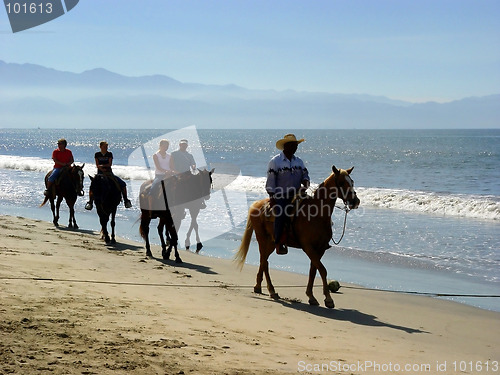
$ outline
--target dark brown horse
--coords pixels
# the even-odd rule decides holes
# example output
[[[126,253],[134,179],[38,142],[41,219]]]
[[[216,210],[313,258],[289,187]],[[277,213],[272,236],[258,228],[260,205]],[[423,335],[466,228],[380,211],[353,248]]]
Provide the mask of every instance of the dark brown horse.
[[[160,219],[157,228],[161,243],[162,249],[162,258],[168,261],[173,247],[174,249],[176,263],[182,263],[177,247],[178,242],[178,238],[171,212],[168,207],[166,194],[165,183],[162,181],[161,189],[157,190],[156,195],[151,197],[151,188],[152,180],[144,182],[141,186],[139,199],[140,199],[141,214],[139,231],[141,236],[146,241],[146,257],[153,257],[151,250],[149,239],[149,226],[152,219]],[[164,229],[167,242],[163,234]],[[153,199],[153,204],[150,203]]]
[[[329,308],[334,308],[334,303],[329,290],[327,280],[327,271],[322,263],[321,259],[325,252],[330,247],[329,242],[332,237],[331,219],[337,198],[341,198],[350,209],[358,208],[360,202],[354,189],[354,183],[350,176],[353,169],[339,170],[332,166],[332,174],[319,185],[312,197],[302,200],[291,219],[287,239],[287,245],[291,247],[302,248],[310,260],[309,280],[306,290],[310,305],[320,305],[313,294],[313,287],[316,271],[319,271],[323,284],[323,292],[325,296],[325,305]],[[264,199],[253,203],[250,207],[246,227],[241,244],[235,257],[240,269],[243,267],[248,251],[253,231],[254,231],[259,245],[260,263],[254,292],[262,294],[262,287],[263,275],[265,275],[269,294],[274,299],[279,299],[279,295],[276,293],[269,274],[268,258],[275,248],[273,223],[266,212],[266,205],[268,206],[269,199]]]
[[[194,229],[196,242],[196,252],[198,253],[203,247],[199,234],[199,228],[197,220],[200,211],[206,206],[205,201],[209,199],[212,183],[212,176],[214,169],[210,171],[204,170],[199,170],[196,174],[186,173],[179,175],[179,179],[175,185],[170,185],[171,188],[168,197],[176,229],[179,230],[181,223],[185,216],[185,210],[188,209],[190,216],[190,224],[186,233],[185,246],[187,250],[190,248],[190,237]]]
[[[48,192],[40,207],[46,204],[46,202],[50,200],[51,209],[53,214],[53,222],[55,226],[58,226],[59,214],[60,206],[63,199],[65,199],[70,211],[68,228],[78,228],[75,217],[74,205],[78,196],[83,196],[83,185],[84,175],[83,168],[85,164],[81,166],[73,165],[64,169],[56,182]],[[47,183],[50,172],[45,177],[45,187]]]
[[[193,225],[193,220],[195,221],[204,199],[208,199],[210,193],[211,179],[211,175],[214,171],[199,170],[197,174],[185,173],[169,177],[162,181],[159,189],[151,193],[151,180],[144,182],[141,186],[140,200],[141,214],[140,234],[146,242],[146,256],[152,256],[149,240],[149,226],[152,219],[159,219],[157,230],[161,241],[163,259],[169,259],[172,248],[175,250],[175,258],[176,262],[182,262],[177,249],[178,241],[177,231],[185,214],[184,212],[185,208],[190,209],[191,215],[191,226],[197,231],[197,223]],[[197,248],[201,249],[201,243],[200,241]],[[165,230],[165,238],[163,233]]]
[[[96,210],[100,221],[102,237],[107,244],[115,244],[115,218],[118,206],[121,200],[122,195],[120,186],[113,175],[97,174],[93,177],[89,176],[91,180],[90,191],[96,206]],[[107,224],[110,219],[111,216],[110,227],[111,225],[111,238],[109,235],[107,228]]]

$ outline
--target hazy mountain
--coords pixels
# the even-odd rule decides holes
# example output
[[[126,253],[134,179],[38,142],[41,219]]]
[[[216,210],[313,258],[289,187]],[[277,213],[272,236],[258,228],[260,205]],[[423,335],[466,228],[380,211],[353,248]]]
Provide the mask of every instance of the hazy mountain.
[[[134,128],[181,127],[193,124],[201,128],[435,128],[497,128],[500,124],[500,94],[477,98],[468,98],[444,104],[432,103],[414,104],[378,96],[364,95],[351,95],[309,92],[265,90],[250,90],[234,85],[207,85],[181,82],[169,77],[160,75],[136,77],[127,77],[100,68],[78,73],[64,72],[32,64],[13,64],[0,61],[0,127],[43,127]]]

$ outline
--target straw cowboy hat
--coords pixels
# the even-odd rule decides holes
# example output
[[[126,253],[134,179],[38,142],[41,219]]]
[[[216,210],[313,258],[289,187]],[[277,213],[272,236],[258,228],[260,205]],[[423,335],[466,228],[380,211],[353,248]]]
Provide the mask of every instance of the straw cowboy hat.
[[[282,150],[284,149],[284,145],[289,142],[295,142],[300,143],[304,141],[306,139],[303,139],[297,140],[295,135],[293,134],[286,134],[284,137],[276,142],[276,148],[280,150]]]

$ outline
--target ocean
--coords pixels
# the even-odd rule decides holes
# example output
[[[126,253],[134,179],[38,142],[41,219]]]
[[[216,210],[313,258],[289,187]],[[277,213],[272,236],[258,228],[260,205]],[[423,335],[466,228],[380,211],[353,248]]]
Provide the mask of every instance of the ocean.
[[[352,176],[361,204],[359,209],[348,212],[345,237],[340,244],[329,249],[323,258],[329,278],[374,289],[452,295],[444,298],[490,310],[500,311],[500,298],[466,297],[460,295],[500,295],[500,129],[486,130],[316,130],[302,129],[293,131],[297,137],[306,139],[296,153],[305,161],[314,188],[330,174],[332,165],[344,169],[354,166]],[[127,210],[120,204],[117,219],[117,236],[143,242],[138,233],[139,210],[136,199],[139,184],[151,176],[151,155],[156,151],[159,140],[165,137],[171,141],[169,152],[176,150],[179,138],[189,138],[191,150],[199,167],[215,168],[212,196],[199,216],[200,236],[204,245],[200,255],[221,258],[232,258],[243,233],[248,207],[253,201],[266,196],[264,188],[267,163],[277,152],[275,144],[288,130],[205,130],[191,126],[184,129],[149,129],[133,130],[99,129],[0,129],[0,213],[52,221],[50,206],[38,207],[43,199],[43,177],[52,168],[51,154],[58,138],[65,137],[78,165],[84,163],[87,176],[96,173],[93,157],[101,140],[107,140],[114,155],[114,172],[127,182],[134,207]],[[301,250],[291,248],[287,256],[271,255],[270,262],[272,267],[297,273],[308,274],[309,261]],[[96,211],[87,212],[84,207],[87,197],[77,199],[76,218],[81,230],[100,230]],[[334,240],[341,236],[344,213],[339,209],[333,214]],[[246,262],[258,265],[258,251],[255,236]],[[60,224],[66,226],[68,217],[68,209],[63,202]],[[186,223],[180,229],[180,243],[184,244]],[[87,195],[90,180],[86,175],[84,187]],[[152,243],[159,244],[158,236],[152,231]],[[161,256],[157,245],[152,253]]]

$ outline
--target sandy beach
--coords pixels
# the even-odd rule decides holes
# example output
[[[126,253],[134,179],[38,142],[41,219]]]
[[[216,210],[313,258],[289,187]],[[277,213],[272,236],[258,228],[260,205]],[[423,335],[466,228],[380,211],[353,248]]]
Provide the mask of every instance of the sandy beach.
[[[246,265],[241,273],[233,262],[199,255],[181,250],[182,264],[161,260],[159,246],[153,246],[154,259],[146,259],[143,244],[120,239],[116,246],[105,246],[98,233],[84,230],[69,230],[64,227],[56,228],[49,222],[0,215],[0,374],[290,374],[295,373],[320,374],[401,374],[405,373],[474,374],[498,373],[500,356],[500,314],[434,298],[349,288],[345,286],[334,294],[336,309],[308,306],[305,294],[306,276],[272,270],[271,276],[282,300],[274,301],[267,296],[253,293],[256,267]],[[321,302],[323,297],[318,279],[314,293]]]

